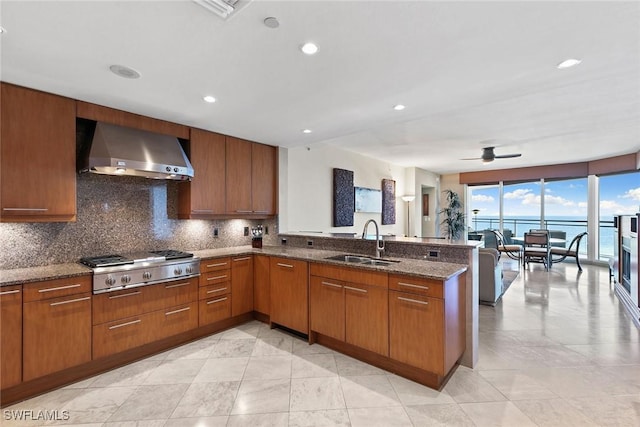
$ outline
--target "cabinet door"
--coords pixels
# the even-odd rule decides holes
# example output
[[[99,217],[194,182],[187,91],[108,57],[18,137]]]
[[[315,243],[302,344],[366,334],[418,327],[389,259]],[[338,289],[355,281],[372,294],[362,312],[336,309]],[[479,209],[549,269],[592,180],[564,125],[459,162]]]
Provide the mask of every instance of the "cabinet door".
[[[269,257],[262,255],[254,255],[254,310],[269,316],[270,310],[270,290]]]
[[[149,300],[146,295],[151,292],[151,286],[145,286],[143,287],[109,292],[93,296],[93,324],[95,325],[137,315],[145,311],[145,300]]]
[[[390,357],[401,362],[444,376],[444,355],[443,322],[444,311],[443,300],[395,291],[389,291],[389,311]]]
[[[270,281],[271,285],[270,296],[270,318],[271,322],[290,328],[301,333],[308,334],[308,266],[307,262],[275,257],[270,258]]]
[[[226,211],[230,214],[253,214],[251,197],[252,149],[252,143],[244,140],[227,136],[226,139]]]
[[[387,356],[389,355],[388,312],[388,292],[386,288],[349,283],[344,286],[345,292],[345,325],[346,329],[345,336],[345,341],[350,344]]]
[[[191,129],[191,136],[188,148],[190,161],[195,171],[194,178],[189,182],[178,185],[179,193],[179,218],[205,218],[212,215],[225,214],[226,169],[225,146],[225,135],[218,134],[197,129]]]
[[[0,176],[1,202],[0,219],[4,222],[41,222],[76,221],[76,145],[75,122],[75,102],[67,98],[2,83],[1,88],[1,131]]]
[[[232,316],[235,316],[253,311],[253,256],[243,256],[241,257],[232,258],[231,281],[231,287],[232,293],[231,297],[232,311]]]
[[[231,306],[230,295],[227,294],[219,296],[199,301],[199,326],[202,326],[229,318],[231,317]]]
[[[310,296],[309,305],[310,329],[315,332],[343,341],[345,340],[345,303],[343,283],[335,280],[321,277],[310,276]]]
[[[198,301],[191,302],[191,303],[169,308],[151,313],[153,317],[154,332],[153,339],[157,340],[175,335],[197,328],[199,320],[198,317]]]
[[[255,143],[252,146],[252,209],[255,214],[263,214],[272,215],[276,213],[276,173],[277,167],[276,163],[277,157],[276,147]]]
[[[0,290],[0,389],[4,389],[19,384],[22,379],[22,285],[3,287]]]
[[[93,327],[93,358],[96,359],[114,354],[152,342],[155,338],[156,325],[154,323],[154,313],[147,313],[110,322],[97,325]]]
[[[91,293],[83,293],[63,297],[24,303],[23,308],[23,380],[26,381],[81,364],[91,360]]]

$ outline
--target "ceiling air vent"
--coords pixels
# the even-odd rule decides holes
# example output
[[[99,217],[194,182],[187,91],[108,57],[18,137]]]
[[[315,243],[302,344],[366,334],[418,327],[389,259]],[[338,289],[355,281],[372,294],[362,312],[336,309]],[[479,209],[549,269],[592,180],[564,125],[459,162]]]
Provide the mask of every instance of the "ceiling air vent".
[[[249,2],[250,0],[245,1],[241,0],[193,0],[194,2],[225,20],[229,18],[232,14],[237,13],[237,11]]]

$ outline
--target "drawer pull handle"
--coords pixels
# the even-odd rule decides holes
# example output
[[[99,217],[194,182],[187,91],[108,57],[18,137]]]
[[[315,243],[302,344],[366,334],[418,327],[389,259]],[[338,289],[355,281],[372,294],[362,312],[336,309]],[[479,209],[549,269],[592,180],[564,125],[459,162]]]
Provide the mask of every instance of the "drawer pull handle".
[[[221,263],[207,264],[206,267],[208,268],[215,267],[224,266],[228,264],[227,262],[223,262]]]
[[[187,311],[191,309],[191,307],[186,307],[184,308],[175,310],[168,312],[165,313],[165,316],[167,316],[175,314],[182,312]]]
[[[399,301],[400,300],[423,305],[428,305],[428,302],[411,299],[402,297],[397,297]]]
[[[408,287],[421,289],[425,290],[429,290],[429,287],[427,286],[423,286],[412,284],[402,282],[398,282],[398,285]]]
[[[74,285],[60,286],[60,287],[41,289],[37,291],[40,293],[42,293],[54,291],[67,289],[76,288],[81,286],[81,284],[72,284]]]
[[[183,283],[171,285],[165,285],[165,289],[177,288],[178,287],[186,286],[190,284],[189,282],[185,282],[187,283]]]
[[[269,210],[257,210],[252,212],[260,214],[266,214],[270,212]]]
[[[237,213],[253,213],[253,211],[251,210],[236,210]]]
[[[348,286],[344,286],[344,287],[346,290],[350,290],[359,292],[363,293],[367,293],[368,291],[365,289],[356,288]]]
[[[223,288],[221,288],[207,291],[206,293],[208,294],[213,293],[223,292],[224,291],[228,289],[225,287]]]
[[[194,209],[190,212],[195,213],[213,213],[213,210],[211,209]]]
[[[13,289],[15,290],[0,292],[0,296],[4,295],[15,294],[20,292],[20,290],[18,289]]]
[[[243,257],[241,258],[237,258],[233,259],[234,262],[243,261],[251,259],[251,257]]]
[[[126,294],[114,295],[107,297],[110,299],[114,299],[126,297],[133,296],[141,294],[141,291],[137,291],[135,292],[128,293]]]
[[[205,304],[209,305],[214,303],[221,302],[227,300],[227,297],[222,297],[224,298],[221,298],[209,301]]]
[[[281,263],[277,263],[277,265],[281,267],[291,268],[295,267],[293,265]]]
[[[109,327],[109,330],[111,330],[127,326],[139,323],[141,323],[141,321],[142,320],[138,319],[133,321],[122,323],[123,324],[114,325]]]
[[[338,284],[336,284],[329,282],[322,281],[321,284],[324,285],[337,288],[342,288],[342,286]]]
[[[4,211],[27,211],[44,212],[48,211],[48,208],[3,208]]]
[[[92,298],[90,297],[82,297],[84,298],[80,298],[69,300],[52,303],[50,303],[50,306],[56,306],[68,304],[82,301],[89,300]]]
[[[223,275],[221,276],[217,276],[205,279],[208,281],[222,279],[229,277],[227,275]]]

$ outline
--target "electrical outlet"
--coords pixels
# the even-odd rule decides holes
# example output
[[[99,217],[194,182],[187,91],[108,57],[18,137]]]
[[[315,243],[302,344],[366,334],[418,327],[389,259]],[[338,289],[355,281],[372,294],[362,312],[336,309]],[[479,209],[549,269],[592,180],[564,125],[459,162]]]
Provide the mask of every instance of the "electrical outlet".
[[[281,244],[284,245],[288,244],[287,243],[287,239],[286,238],[282,238],[281,240]]]
[[[307,245],[310,247],[314,246],[313,245],[313,241],[309,240],[307,240]]]
[[[249,227],[244,227],[244,236],[249,236]]]
[[[219,237],[219,229],[216,227],[214,227],[213,232],[213,236],[215,237]]]
[[[438,258],[439,254],[439,252],[437,251],[429,251],[429,257],[434,258]]]

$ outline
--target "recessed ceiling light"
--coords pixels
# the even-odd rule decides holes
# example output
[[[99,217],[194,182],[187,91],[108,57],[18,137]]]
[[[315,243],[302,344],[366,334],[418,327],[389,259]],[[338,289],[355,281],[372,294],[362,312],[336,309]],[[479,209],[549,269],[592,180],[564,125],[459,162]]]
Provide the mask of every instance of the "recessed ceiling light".
[[[264,19],[263,23],[269,28],[270,28],[274,29],[279,27],[279,21],[274,17],[268,17]]]
[[[405,105],[399,104],[396,105],[392,108],[397,111],[400,111],[405,109]]]
[[[317,53],[318,49],[317,45],[313,44],[315,43],[308,42],[301,46],[301,51],[306,54],[308,55],[312,55],[316,53]]]
[[[203,97],[203,100],[208,103],[214,103],[216,102],[216,98],[210,95],[208,95]]]
[[[7,32],[6,29],[1,26],[0,27],[0,34],[6,33]]]
[[[141,74],[137,71],[129,67],[124,66],[120,65],[111,65],[109,68],[113,73],[121,77],[131,79],[137,79],[141,77]]]
[[[579,59],[570,58],[558,64],[557,67],[559,69],[564,69],[572,67],[577,65],[581,63],[581,60]]]
[[[312,130],[308,129],[304,129],[302,132],[306,134],[308,134],[312,133]]]

